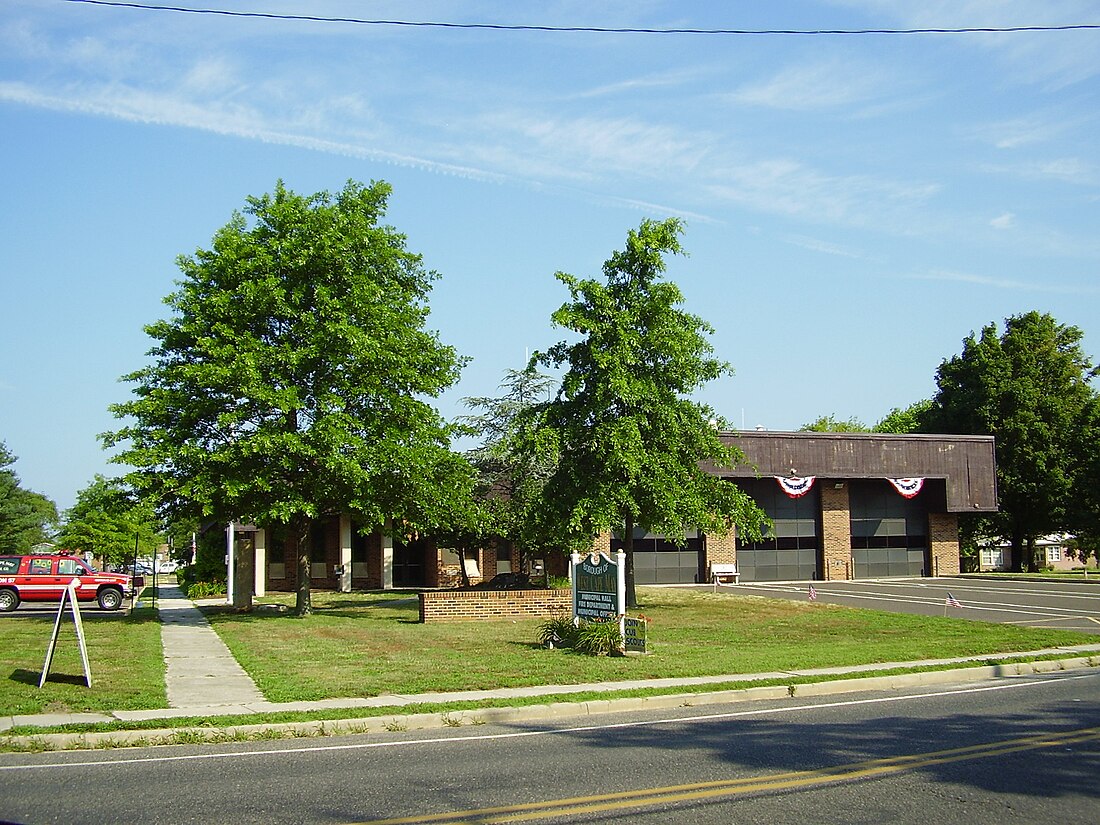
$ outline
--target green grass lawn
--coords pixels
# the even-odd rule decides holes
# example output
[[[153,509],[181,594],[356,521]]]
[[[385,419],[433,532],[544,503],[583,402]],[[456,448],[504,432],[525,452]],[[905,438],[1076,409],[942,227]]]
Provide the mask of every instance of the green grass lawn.
[[[659,588],[641,588],[642,612],[649,617],[649,655],[614,658],[585,656],[568,651],[543,649],[535,643],[538,620],[499,620],[420,625],[417,599],[401,593],[313,593],[316,614],[303,620],[284,610],[293,603],[293,594],[272,595],[248,615],[220,606],[204,608],[212,624],[270,701],[288,701],[548,684],[566,684],[661,677],[750,674],[783,670],[1002,653],[1097,641],[1097,637],[1061,631],[860,610],[823,604]],[[149,607],[141,607],[132,615],[83,611],[94,686],[86,688],[72,621],[66,619],[48,683],[40,690],[37,686],[54,621],[53,615],[33,616],[18,612],[0,617],[0,716],[46,712],[69,712],[166,707],[159,624]]]
[[[51,605],[53,612],[48,615],[30,615],[22,611],[0,616],[0,715],[155,708],[165,706],[164,669],[159,622],[150,607],[140,607],[130,616],[121,611],[108,613],[92,608],[81,608],[82,623],[87,644],[92,686],[86,687],[77,637],[71,615],[65,613],[48,680],[41,689],[38,685],[56,616],[56,605]]]
[[[418,603],[406,595],[313,593],[315,614],[305,619],[264,607],[243,615],[220,607],[205,609],[212,625],[271,702],[549,684],[566,684],[662,677],[737,674],[998,653],[1095,642],[1097,637],[1064,631],[982,623],[951,618],[913,616],[808,603],[659,588],[641,588],[642,612],[650,618],[648,655],[614,658],[585,656],[567,651],[542,649],[535,644],[538,620],[511,620],[418,624]],[[267,603],[293,605],[292,594],[264,598]]]

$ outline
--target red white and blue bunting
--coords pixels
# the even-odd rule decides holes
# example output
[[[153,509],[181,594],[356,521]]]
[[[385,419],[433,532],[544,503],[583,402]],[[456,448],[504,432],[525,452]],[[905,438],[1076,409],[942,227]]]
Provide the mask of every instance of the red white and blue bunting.
[[[887,479],[896,490],[899,493],[906,498],[912,498],[919,494],[922,488],[924,482],[924,478],[890,478]]]
[[[809,492],[815,482],[815,477],[789,477],[775,476],[776,480],[786,495],[792,498],[798,498]]]

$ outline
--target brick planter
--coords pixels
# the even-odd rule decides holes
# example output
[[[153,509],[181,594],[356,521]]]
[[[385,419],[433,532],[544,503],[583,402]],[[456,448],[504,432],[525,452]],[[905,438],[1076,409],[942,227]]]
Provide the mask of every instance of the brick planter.
[[[537,590],[475,590],[422,592],[419,596],[421,623],[502,618],[549,618],[556,615],[569,614],[572,610],[572,595],[569,589],[541,589]]]

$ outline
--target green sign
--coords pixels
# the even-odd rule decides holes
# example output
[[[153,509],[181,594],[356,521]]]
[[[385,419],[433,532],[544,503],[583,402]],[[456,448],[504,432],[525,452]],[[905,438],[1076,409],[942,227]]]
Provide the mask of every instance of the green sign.
[[[574,617],[591,620],[602,620],[613,619],[625,612],[624,566],[620,553],[615,561],[603,554],[594,554],[586,557],[574,556],[572,566]]]

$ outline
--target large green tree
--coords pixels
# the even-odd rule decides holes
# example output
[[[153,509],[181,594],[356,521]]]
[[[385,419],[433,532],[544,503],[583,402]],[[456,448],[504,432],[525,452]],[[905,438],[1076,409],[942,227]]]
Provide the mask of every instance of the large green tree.
[[[15,553],[26,553],[33,545],[46,541],[56,526],[58,515],[56,505],[44,495],[23,488],[13,466],[17,459],[7,448],[4,443],[0,441],[0,552]]]
[[[278,183],[273,194],[248,199],[246,209],[215,234],[211,247],[178,259],[183,278],[166,301],[174,314],[145,328],[156,342],[150,365],[125,377],[134,384],[134,398],[112,408],[125,425],[104,437],[107,446],[122,446],[114,460],[137,468],[129,477],[136,488],[186,515],[288,526],[297,548],[297,612],[311,613],[309,527],[316,518],[340,512],[354,512],[364,524],[403,535],[453,526],[468,514],[472,472],[466,460],[450,450],[451,429],[429,402],[457,380],[463,360],[426,327],[429,292],[437,274],[425,270],[420,256],[407,250],[405,237],[382,222],[391,190],[387,183],[349,183],[337,194],[298,195]]]
[[[1087,438],[1090,411],[1095,410],[1096,394],[1090,383],[1097,370],[1081,348],[1082,330],[1058,323],[1052,316],[1034,311],[1007,318],[1002,332],[994,322],[964,339],[962,353],[944,361],[936,372],[938,391],[930,408],[922,416],[930,430],[948,433],[993,435],[996,440],[997,475],[1000,510],[983,526],[988,532],[1011,542],[1013,571],[1034,565],[1034,541],[1040,536],[1073,528],[1073,495],[1084,465],[1097,448]]]
[[[690,398],[704,384],[731,372],[728,364],[715,358],[708,337],[714,330],[702,319],[679,308],[684,298],[676,285],[661,279],[667,254],[680,254],[681,221],[671,219],[661,222],[643,221],[638,229],[629,232],[625,248],[614,253],[604,264],[605,282],[558,273],[556,277],[569,289],[572,299],[552,314],[553,323],[580,336],[579,340],[558,343],[533,361],[566,370],[555,399],[534,408],[542,450],[557,450],[558,462],[544,489],[547,508],[567,538],[576,543],[590,542],[600,531],[611,529],[621,535],[626,553],[628,604],[636,607],[633,567],[633,536],[635,526],[680,540],[691,526],[709,533],[727,533],[733,526],[754,537],[767,518],[737,486],[707,472],[701,463],[730,468],[744,456],[719,438],[720,419],[710,407]]]
[[[92,553],[112,563],[125,563],[132,560],[136,552],[152,556],[161,540],[156,523],[156,515],[152,506],[138,500],[124,482],[118,479],[109,479],[97,474],[92,483],[78,493],[76,503],[64,513],[64,523],[56,538],[58,545],[71,550]]]

